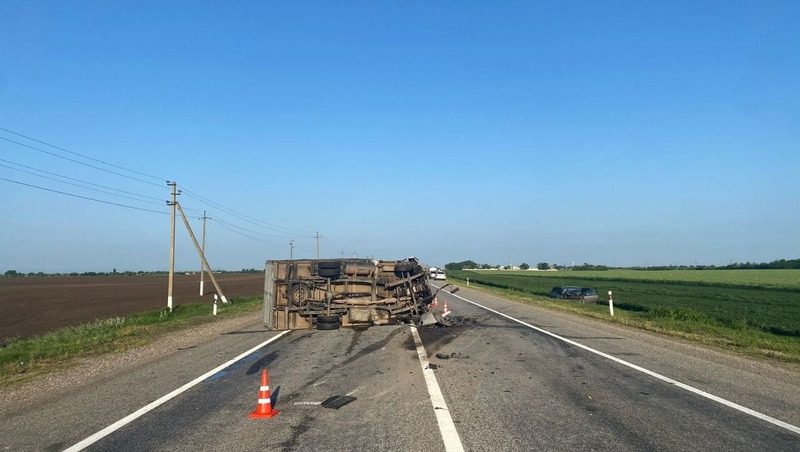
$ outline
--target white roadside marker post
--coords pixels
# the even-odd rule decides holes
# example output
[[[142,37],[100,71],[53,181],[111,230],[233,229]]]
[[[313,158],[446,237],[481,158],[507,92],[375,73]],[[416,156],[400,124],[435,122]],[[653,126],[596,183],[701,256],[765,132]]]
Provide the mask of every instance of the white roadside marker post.
[[[613,318],[614,314],[613,299],[611,290],[608,291],[609,307],[610,314]]]
[[[218,296],[215,292],[214,296],[213,309],[213,316],[216,316],[218,311]]]
[[[470,283],[469,278],[466,278],[466,285],[469,286],[470,286]]]

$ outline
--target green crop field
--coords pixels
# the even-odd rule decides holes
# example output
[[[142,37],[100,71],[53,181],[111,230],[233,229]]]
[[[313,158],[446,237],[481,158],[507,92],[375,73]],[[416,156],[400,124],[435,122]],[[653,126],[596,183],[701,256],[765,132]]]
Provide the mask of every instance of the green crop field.
[[[511,274],[538,277],[550,277],[556,274],[560,277],[575,278],[583,280],[599,280],[665,282],[694,285],[790,289],[800,290],[800,270],[660,270],[656,271],[644,270],[575,271],[545,272],[524,271],[512,272],[500,272],[507,275]],[[480,271],[480,273],[492,273],[492,271]]]
[[[613,291],[617,321],[649,329],[667,332],[770,356],[776,356],[794,361],[800,361],[800,270],[673,270],[657,271],[611,270],[604,271],[515,272],[503,271],[449,271],[448,276],[515,293],[537,300],[548,300],[552,303],[598,316],[606,316],[608,289]],[[596,305],[584,305],[575,302],[547,299],[551,287],[565,285],[596,288],[601,298]]]

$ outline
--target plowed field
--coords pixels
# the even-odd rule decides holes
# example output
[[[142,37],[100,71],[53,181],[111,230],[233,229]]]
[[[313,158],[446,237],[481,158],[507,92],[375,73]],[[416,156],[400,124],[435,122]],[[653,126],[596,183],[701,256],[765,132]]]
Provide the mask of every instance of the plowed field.
[[[77,325],[95,320],[127,315],[166,307],[167,287],[167,275],[143,275],[145,276],[32,277],[0,278],[0,340],[12,337],[27,337],[41,334],[61,327]],[[244,296],[257,296],[263,294],[264,274],[240,274],[232,273],[215,275],[228,299]],[[174,305],[199,302],[199,274],[189,276],[182,274],[174,276]],[[213,286],[206,276],[204,301],[212,303]]]

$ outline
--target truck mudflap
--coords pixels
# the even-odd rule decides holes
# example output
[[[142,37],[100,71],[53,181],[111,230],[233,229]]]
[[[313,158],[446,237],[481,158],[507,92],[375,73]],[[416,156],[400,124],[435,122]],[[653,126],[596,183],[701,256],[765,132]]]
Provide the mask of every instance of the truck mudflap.
[[[339,259],[317,260],[274,260],[266,262],[264,294],[264,323],[268,328],[277,330],[296,329],[335,329],[340,326],[381,325],[400,323],[421,323],[429,311],[434,295],[427,281],[427,272],[414,257],[402,260]]]

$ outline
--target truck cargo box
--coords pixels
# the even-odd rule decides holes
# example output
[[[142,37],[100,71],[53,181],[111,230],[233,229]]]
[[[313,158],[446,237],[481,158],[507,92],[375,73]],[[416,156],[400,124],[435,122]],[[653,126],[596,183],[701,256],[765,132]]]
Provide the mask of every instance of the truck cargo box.
[[[311,260],[275,260],[266,262],[264,300],[264,322],[267,327],[278,330],[295,329],[335,329],[340,326],[373,325],[419,322],[422,315],[427,312],[434,297],[427,283],[427,272],[415,258],[402,260],[340,259]]]

